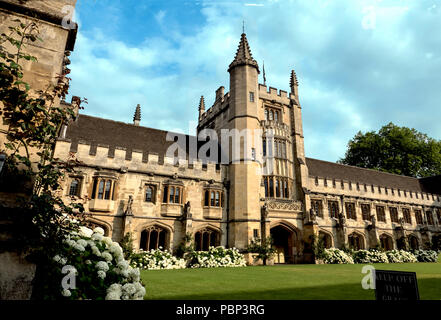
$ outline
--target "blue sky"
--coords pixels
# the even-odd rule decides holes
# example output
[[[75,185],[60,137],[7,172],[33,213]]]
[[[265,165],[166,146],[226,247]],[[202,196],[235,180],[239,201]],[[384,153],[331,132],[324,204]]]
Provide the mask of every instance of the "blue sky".
[[[377,130],[391,121],[398,125],[412,127],[437,139],[441,139],[441,16],[441,0],[273,0],[219,1],[103,0],[78,0],[76,8],[76,21],[80,24],[75,50],[71,57],[71,94],[87,98],[89,102],[82,113],[131,123],[136,104],[141,104],[142,112],[141,125],[166,130],[186,132],[195,127],[200,96],[204,95],[207,106],[213,103],[216,89],[223,84],[228,91],[229,81],[228,66],[234,57],[240,37],[243,21],[253,55],[261,67],[264,59],[267,85],[288,91],[290,70],[294,69],[298,76],[300,101],[302,106],[306,156],[334,162],[344,156],[348,141],[359,131]]]

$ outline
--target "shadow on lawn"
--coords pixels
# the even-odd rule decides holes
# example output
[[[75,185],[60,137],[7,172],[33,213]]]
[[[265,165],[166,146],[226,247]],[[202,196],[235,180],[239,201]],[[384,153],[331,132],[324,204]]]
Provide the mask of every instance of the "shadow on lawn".
[[[357,284],[352,284],[347,284],[324,286],[320,286],[297,288],[287,288],[274,290],[254,291],[249,291],[245,290],[241,291],[212,293],[206,294],[194,294],[169,296],[163,297],[163,299],[174,300],[375,300],[375,290],[366,290],[362,289],[361,283]],[[423,300],[441,300],[441,278],[428,278],[426,279],[418,279],[420,298]]]

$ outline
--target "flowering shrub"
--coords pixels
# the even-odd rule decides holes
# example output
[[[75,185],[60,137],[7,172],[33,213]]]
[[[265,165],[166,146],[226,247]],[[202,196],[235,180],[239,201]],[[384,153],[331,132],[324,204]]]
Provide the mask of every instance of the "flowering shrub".
[[[139,269],[132,268],[124,258],[122,249],[118,243],[112,241],[109,237],[105,237],[103,229],[96,227],[93,231],[85,227],[80,227],[79,232],[71,234],[64,241],[65,245],[53,259],[57,266],[57,272],[62,278],[62,270],[63,266],[70,266],[71,273],[75,273],[75,289],[62,289],[60,294],[70,299],[88,299],[99,300],[103,299],[112,300],[134,300],[143,299],[145,293],[145,289],[140,281],[140,274]]]
[[[161,246],[160,249],[147,251],[140,250],[140,252],[133,254],[130,263],[134,267],[138,267],[142,269],[156,270],[159,269],[181,269],[186,268],[186,261],[177,257],[173,256],[171,252],[167,250],[161,250]]]
[[[189,253],[185,256],[188,261],[189,267],[194,268],[226,267],[239,267],[246,266],[246,262],[244,256],[240,253],[238,249],[234,248],[226,249],[221,246],[216,247],[210,247],[208,251],[193,251]]]
[[[322,259],[324,263],[329,264],[354,264],[354,261],[351,256],[350,256],[343,251],[339,249],[334,248],[330,248],[328,249],[324,249],[322,256]]]
[[[389,263],[411,263],[418,262],[417,258],[411,253],[407,251],[403,250],[391,250],[386,252],[386,253]]]
[[[422,249],[413,251],[413,254],[419,262],[437,262],[438,258],[438,255],[436,251],[430,250],[420,250]]]
[[[358,250],[354,252],[352,256],[355,263],[387,263],[389,262],[387,254],[381,251],[373,249],[369,250]]]

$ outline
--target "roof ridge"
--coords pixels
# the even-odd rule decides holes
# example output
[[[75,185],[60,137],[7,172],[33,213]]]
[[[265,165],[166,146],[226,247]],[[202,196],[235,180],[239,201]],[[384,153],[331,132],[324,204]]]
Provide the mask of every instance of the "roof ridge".
[[[167,133],[169,132],[179,134],[183,135],[180,133],[172,131],[168,131],[160,129],[150,127],[139,125],[135,125],[132,123],[128,123],[111,119],[104,118],[85,114],[79,114],[79,116],[84,117],[84,116],[87,117],[94,118],[107,121],[112,122],[118,123],[133,127],[138,128],[142,128],[159,131]],[[188,134],[187,134],[183,134],[186,136],[191,137],[196,137]]]
[[[421,178],[417,178],[408,176],[391,173],[378,170],[374,169],[358,167],[357,166],[342,164],[334,162],[323,160],[306,157],[304,158],[323,162],[341,166],[349,167],[362,170],[373,171],[377,173],[386,174],[402,178],[407,178],[415,180],[420,181]]]

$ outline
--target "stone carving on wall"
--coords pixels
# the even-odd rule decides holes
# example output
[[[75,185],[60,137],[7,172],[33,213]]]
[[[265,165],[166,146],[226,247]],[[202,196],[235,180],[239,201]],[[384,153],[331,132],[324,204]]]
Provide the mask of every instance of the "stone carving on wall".
[[[302,210],[302,204],[300,201],[288,200],[283,201],[277,200],[272,200],[274,201],[269,201],[267,204],[268,209],[271,210],[275,210],[292,211],[301,212]]]

